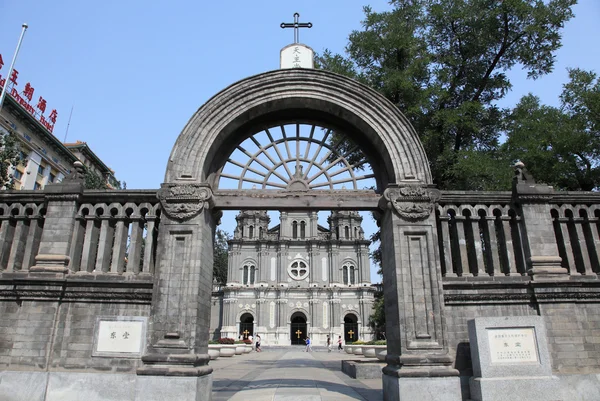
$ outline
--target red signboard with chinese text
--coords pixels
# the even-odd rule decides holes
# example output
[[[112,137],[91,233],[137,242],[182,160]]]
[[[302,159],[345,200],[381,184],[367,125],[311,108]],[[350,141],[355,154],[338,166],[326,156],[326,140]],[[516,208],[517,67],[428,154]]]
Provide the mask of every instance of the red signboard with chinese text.
[[[39,110],[39,112],[35,110],[33,106],[29,103],[33,100],[33,95],[35,90],[31,83],[27,82],[23,90],[20,94],[16,87],[18,85],[17,81],[19,73],[14,67],[9,80],[8,84],[5,79],[0,73],[0,90],[7,84],[7,94],[13,98],[17,102],[35,118],[52,134],[58,114],[54,108],[47,119],[43,114],[46,112],[47,102],[41,95],[35,107]],[[4,62],[1,53],[0,56],[0,70],[4,66]]]

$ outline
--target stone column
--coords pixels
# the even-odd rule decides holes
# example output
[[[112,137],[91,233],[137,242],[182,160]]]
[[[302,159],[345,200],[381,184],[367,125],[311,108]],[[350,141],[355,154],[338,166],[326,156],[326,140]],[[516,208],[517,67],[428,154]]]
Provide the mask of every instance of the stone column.
[[[448,353],[447,336],[445,326],[441,271],[439,256],[434,206],[440,195],[438,190],[412,183],[386,189],[380,203],[383,214],[380,220],[386,323],[387,350],[386,365],[383,370],[383,380],[384,400],[413,399],[433,401],[436,387],[448,395],[447,399],[461,400],[460,391],[459,371],[452,367],[453,359]],[[421,388],[429,389],[422,391],[412,392]]]
[[[568,270],[562,266],[555,237],[549,203],[555,190],[546,184],[537,184],[533,178],[527,171],[523,163],[519,161],[515,166],[515,176],[513,180],[513,196],[517,210],[521,217],[521,234],[522,248],[525,255],[527,266],[527,273],[535,280],[568,280]]]
[[[83,179],[85,171],[83,165],[77,161],[74,165],[74,172],[60,183],[47,185],[44,190],[47,202],[47,210],[38,252],[35,258],[35,264],[30,268],[30,272],[62,275],[67,273],[70,265],[70,255],[74,229],[79,205],[79,201],[84,189]]]
[[[210,394],[212,368],[208,366],[209,357],[207,353],[210,320],[212,285],[213,253],[213,240],[219,217],[211,209],[212,190],[206,184],[163,184],[157,194],[163,212],[158,238],[154,287],[146,351],[142,358],[143,365],[136,371],[139,376],[161,376],[196,377],[196,400],[209,399],[204,393]],[[138,388],[142,386],[144,394],[151,394],[160,386],[155,378],[138,378]],[[171,379],[172,386],[189,386],[189,381]]]

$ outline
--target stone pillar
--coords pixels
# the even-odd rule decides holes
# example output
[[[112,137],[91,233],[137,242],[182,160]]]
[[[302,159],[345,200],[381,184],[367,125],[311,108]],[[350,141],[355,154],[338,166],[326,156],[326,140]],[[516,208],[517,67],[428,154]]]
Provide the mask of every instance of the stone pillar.
[[[60,183],[47,185],[44,191],[46,195],[47,205],[44,226],[41,237],[38,252],[35,258],[35,264],[30,268],[30,272],[64,275],[68,272],[70,261],[71,244],[79,205],[79,200],[84,190],[84,176],[85,170],[81,162],[76,161],[74,165],[74,172]]]
[[[433,401],[438,389],[446,394],[445,400],[461,400],[459,372],[452,367],[453,359],[448,353],[447,336],[445,326],[441,271],[439,257],[434,205],[440,195],[438,190],[412,183],[386,189],[380,203],[383,214],[380,220],[386,325],[387,349],[386,366],[383,370],[383,382],[384,400],[413,399]]]
[[[525,255],[527,266],[527,273],[535,280],[568,280],[568,270],[561,266],[561,262],[554,232],[549,202],[552,198],[554,191],[553,187],[543,184],[536,184],[533,178],[527,171],[523,163],[519,161],[515,166],[515,176],[513,182],[513,198],[521,218],[521,234],[522,248]]]
[[[143,365],[136,370],[139,376],[179,376],[169,380],[171,386],[189,386],[189,378],[196,377],[196,400],[210,399],[211,378],[212,368],[208,366],[209,357],[207,353],[210,320],[212,285],[213,253],[213,240],[219,217],[210,210],[212,193],[210,186],[203,184],[163,184],[157,194],[163,211],[158,239],[151,314],[147,337],[147,349],[142,358]],[[149,398],[161,383],[152,377],[138,377],[138,385]]]

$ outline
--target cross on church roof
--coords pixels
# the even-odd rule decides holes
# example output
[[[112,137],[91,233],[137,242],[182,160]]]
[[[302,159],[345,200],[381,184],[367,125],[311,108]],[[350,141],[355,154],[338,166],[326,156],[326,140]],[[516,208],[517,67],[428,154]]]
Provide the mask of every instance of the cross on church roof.
[[[294,22],[292,23],[281,23],[280,27],[284,29],[287,28],[294,28],[294,43],[299,43],[299,28],[312,28],[312,23],[300,23],[298,20],[300,16],[298,12],[294,13]]]

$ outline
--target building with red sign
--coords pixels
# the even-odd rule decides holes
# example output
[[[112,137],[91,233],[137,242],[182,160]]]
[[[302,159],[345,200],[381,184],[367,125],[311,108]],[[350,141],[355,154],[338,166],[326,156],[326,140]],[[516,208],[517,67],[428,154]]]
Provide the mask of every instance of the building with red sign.
[[[69,174],[75,161],[80,161],[93,172],[105,178],[109,188],[114,188],[117,182],[114,176],[114,172],[93,152],[85,142],[79,142],[68,144],[64,144],[51,133],[47,125],[20,102],[25,98],[16,99],[10,91],[5,99],[0,114],[0,134],[4,135],[10,132],[14,132],[20,141],[20,148],[27,163],[14,166],[12,173],[15,179],[15,189],[30,190],[42,189],[48,184],[60,181]]]

